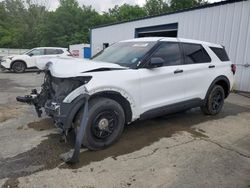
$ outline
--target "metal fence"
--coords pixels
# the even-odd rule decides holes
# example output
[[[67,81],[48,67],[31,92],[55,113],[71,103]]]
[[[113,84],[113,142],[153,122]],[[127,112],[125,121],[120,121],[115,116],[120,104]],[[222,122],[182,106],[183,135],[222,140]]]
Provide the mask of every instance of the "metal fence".
[[[30,49],[18,49],[4,48],[0,48],[0,59],[5,56],[16,55],[22,54]]]

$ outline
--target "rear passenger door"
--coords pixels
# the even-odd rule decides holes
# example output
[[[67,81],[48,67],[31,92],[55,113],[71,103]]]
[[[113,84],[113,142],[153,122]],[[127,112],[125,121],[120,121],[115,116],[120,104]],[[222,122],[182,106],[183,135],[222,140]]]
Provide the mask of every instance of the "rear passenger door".
[[[54,58],[59,57],[59,53],[58,49],[48,48],[46,49],[44,49],[44,55],[40,56],[37,58],[36,59],[36,63],[41,63],[39,64],[44,63],[47,64],[45,63],[49,62],[50,59]],[[62,52],[63,54],[63,51]]]
[[[141,79],[141,114],[149,110],[155,109],[166,106],[172,104],[184,101],[186,96],[185,91],[186,79],[185,75],[183,71],[183,60],[181,51],[180,46],[178,42],[163,42],[152,54],[146,64],[150,64],[150,60],[154,58],[162,59],[164,61],[163,66],[154,68],[149,68],[151,67],[146,65],[145,68],[138,69],[140,73]]]
[[[185,85],[186,89],[185,90],[187,98],[188,99],[204,99],[206,94],[207,90],[214,78],[213,72],[214,73],[215,66],[212,62],[211,58],[205,49],[206,47],[200,44],[188,43],[181,43],[185,63],[184,68],[183,67],[187,79],[185,81]]]

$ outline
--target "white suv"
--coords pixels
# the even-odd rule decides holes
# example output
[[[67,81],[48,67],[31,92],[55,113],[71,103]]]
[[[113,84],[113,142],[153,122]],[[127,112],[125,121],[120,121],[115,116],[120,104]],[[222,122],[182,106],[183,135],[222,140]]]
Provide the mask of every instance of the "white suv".
[[[200,107],[205,114],[214,115],[220,112],[224,103],[224,99],[228,96],[233,85],[234,75],[236,70],[235,65],[231,63],[227,55],[223,46],[206,42],[176,38],[142,38],[119,42],[106,49],[89,61],[80,60],[52,59],[46,66],[42,65],[38,65],[39,68],[45,70],[45,81],[39,94],[34,90],[31,95],[23,97],[17,97],[17,100],[22,102],[33,103],[37,109],[38,115],[41,115],[41,108],[44,107],[47,114],[55,120],[57,126],[62,129],[66,135],[72,128],[78,133],[77,136],[76,148],[82,144],[92,150],[98,150],[111,145],[119,138],[124,129],[124,125],[140,119],[145,119],[185,110],[196,107]],[[74,60],[74,66],[71,65]]]
[[[45,59],[49,60],[47,59],[58,57],[69,56],[70,54],[66,48],[50,47],[42,47],[38,48],[35,48],[28,51],[21,55],[19,55],[4,57],[1,62],[0,66],[3,70],[4,69],[12,70],[17,73],[25,72],[26,69],[36,68],[36,65],[37,61]]]

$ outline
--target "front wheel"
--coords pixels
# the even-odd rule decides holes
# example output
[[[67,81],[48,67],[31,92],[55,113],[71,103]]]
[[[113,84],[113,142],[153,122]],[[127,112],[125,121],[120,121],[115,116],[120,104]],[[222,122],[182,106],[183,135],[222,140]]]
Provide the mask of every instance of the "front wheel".
[[[12,66],[12,70],[16,73],[21,73],[25,72],[26,66],[24,62],[20,61],[15,61],[17,62],[14,62]]]
[[[86,129],[84,135],[82,145],[92,150],[98,150],[103,149],[111,145],[118,140],[122,133],[124,128],[125,121],[125,117],[123,109],[120,104],[115,101],[111,99],[105,98],[97,98],[89,102],[89,117]],[[74,128],[76,133],[79,129],[83,113],[83,110],[80,110],[76,118]]]
[[[223,88],[219,85],[215,85],[212,89],[208,95],[208,96],[205,103],[201,108],[202,112],[207,115],[214,115],[218,114],[221,110],[224,104],[225,93]]]

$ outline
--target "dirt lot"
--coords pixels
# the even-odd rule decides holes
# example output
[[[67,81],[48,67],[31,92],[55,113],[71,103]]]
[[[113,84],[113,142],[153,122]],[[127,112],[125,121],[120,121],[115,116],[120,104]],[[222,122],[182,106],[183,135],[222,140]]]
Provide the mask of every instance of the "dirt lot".
[[[26,94],[33,88],[41,85],[43,77],[33,72],[22,74],[0,73],[0,187],[109,187],[188,187],[192,188],[199,187],[250,187],[250,98],[234,94],[228,98],[221,114],[215,117],[204,116],[197,108],[186,112],[145,121],[138,122],[126,127],[124,134],[118,143],[104,151],[92,152],[83,149],[80,157],[81,163],[70,167],[59,160],[59,155],[68,151],[72,146],[71,138],[68,143],[60,142],[59,131],[53,127],[53,122],[45,117],[41,119],[37,118],[32,106],[18,104],[15,100],[15,96]]]

